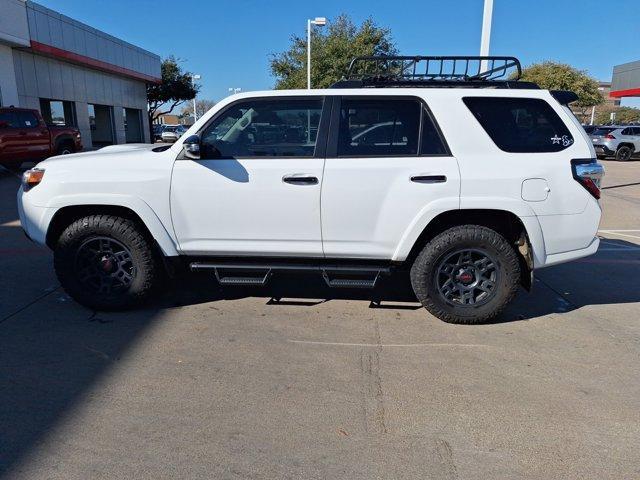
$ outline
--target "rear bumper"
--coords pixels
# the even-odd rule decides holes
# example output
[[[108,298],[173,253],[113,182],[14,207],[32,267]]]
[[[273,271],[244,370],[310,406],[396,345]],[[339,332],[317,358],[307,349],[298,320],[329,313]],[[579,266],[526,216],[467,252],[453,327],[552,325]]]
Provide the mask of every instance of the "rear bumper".
[[[599,237],[594,237],[590,244],[586,248],[549,255],[547,255],[544,267],[546,267],[563,263],[595,254],[598,249],[600,241]]]
[[[597,155],[604,155],[611,156],[615,155],[615,151],[610,148],[606,145],[594,144],[593,146],[595,151]]]
[[[594,198],[590,197],[585,210],[581,213],[569,215],[547,215],[537,217],[539,222],[544,240],[544,261],[539,263],[535,268],[540,268],[565,262],[590,255],[597,251],[599,243],[597,235],[602,212],[599,204]]]

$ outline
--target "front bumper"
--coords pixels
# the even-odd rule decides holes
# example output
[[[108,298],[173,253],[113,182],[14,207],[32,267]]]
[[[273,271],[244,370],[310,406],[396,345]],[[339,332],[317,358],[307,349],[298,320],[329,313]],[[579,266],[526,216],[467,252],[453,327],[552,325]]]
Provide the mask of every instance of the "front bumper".
[[[41,207],[33,205],[29,200],[28,193],[23,191],[21,186],[17,194],[17,200],[18,212],[21,225],[27,236],[33,241],[42,245],[46,245],[46,234],[51,220],[57,209],[53,208]]]

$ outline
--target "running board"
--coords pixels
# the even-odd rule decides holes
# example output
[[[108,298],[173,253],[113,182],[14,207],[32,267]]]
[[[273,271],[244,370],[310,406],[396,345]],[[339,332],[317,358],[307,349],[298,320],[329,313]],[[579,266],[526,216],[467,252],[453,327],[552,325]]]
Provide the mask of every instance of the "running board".
[[[213,270],[217,279],[221,285],[265,286],[273,273],[277,271],[290,271],[312,273],[319,273],[330,288],[367,288],[371,289],[375,287],[381,275],[390,275],[391,268],[387,267],[375,266],[304,264],[284,263],[262,264],[211,262],[194,262],[190,264],[191,271]]]
[[[221,285],[256,286],[265,286],[272,274],[271,269],[266,269],[263,273],[262,269],[251,269],[251,273],[245,270],[238,271],[237,269],[232,269],[226,267],[222,268],[214,268],[214,273],[217,280]]]

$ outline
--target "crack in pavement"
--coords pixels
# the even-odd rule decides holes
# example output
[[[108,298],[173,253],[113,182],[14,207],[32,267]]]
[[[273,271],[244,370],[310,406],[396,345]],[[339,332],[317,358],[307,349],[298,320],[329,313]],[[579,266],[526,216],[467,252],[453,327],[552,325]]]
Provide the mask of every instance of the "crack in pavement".
[[[15,311],[4,317],[0,319],[0,324],[8,320],[17,315],[46,297],[59,290],[61,286],[57,286],[49,291],[48,291],[32,300]]]

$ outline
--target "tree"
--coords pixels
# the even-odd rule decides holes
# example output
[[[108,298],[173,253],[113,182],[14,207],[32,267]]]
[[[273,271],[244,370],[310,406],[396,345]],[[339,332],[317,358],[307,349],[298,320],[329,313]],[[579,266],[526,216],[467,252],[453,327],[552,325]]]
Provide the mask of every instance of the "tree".
[[[175,57],[171,56],[161,62],[161,82],[157,84],[147,84],[148,113],[150,129],[154,118],[171,113],[174,109],[185,101],[193,99],[198,92],[199,86],[194,84],[192,78],[191,73],[183,71]]]
[[[535,64],[523,69],[522,80],[534,82],[542,88],[552,90],[568,90],[577,94],[579,99],[570,106],[580,114],[584,116],[588,114],[588,110],[593,106],[598,105],[604,102],[604,97],[600,91],[598,82],[587,74],[586,71],[576,69],[567,64],[550,61],[546,61],[541,63]]]
[[[327,24],[326,30],[317,28],[312,31],[311,42],[312,59],[311,64],[311,80],[313,88],[327,88],[343,77],[352,58],[356,56],[387,55],[397,55],[397,49],[392,40],[389,29],[378,27],[370,18],[364,21],[359,27],[355,25],[348,16],[343,14]],[[306,37],[293,35],[290,40],[291,44],[287,50],[281,53],[273,54],[270,63],[271,74],[276,78],[275,89],[301,89],[307,86],[306,72],[307,52]]]
[[[621,124],[636,123],[640,122],[640,109],[632,107],[618,107],[606,105],[602,107],[600,107],[596,110],[595,121],[596,124]],[[616,119],[612,122],[610,117],[612,112],[616,112]]]
[[[198,118],[202,117],[206,113],[214,106],[215,106],[216,102],[212,100],[203,99],[201,100],[196,100],[196,113]],[[182,116],[193,116],[193,102],[189,102],[181,111]]]

